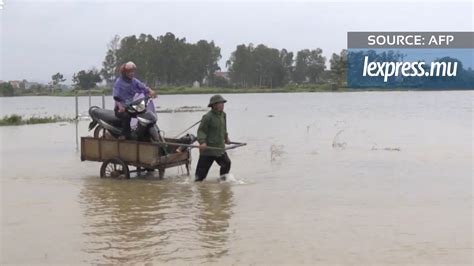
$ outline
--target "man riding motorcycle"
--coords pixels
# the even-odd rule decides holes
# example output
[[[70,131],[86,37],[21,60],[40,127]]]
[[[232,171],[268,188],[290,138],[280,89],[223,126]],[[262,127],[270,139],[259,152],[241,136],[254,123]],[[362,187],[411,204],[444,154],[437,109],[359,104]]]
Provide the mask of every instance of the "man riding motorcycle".
[[[127,104],[131,102],[137,93],[142,93],[151,97],[155,97],[155,92],[135,77],[135,71],[137,67],[133,62],[130,61],[120,66],[120,76],[116,80],[114,84],[113,91],[113,97],[115,101],[115,105],[114,110],[115,116],[121,120],[122,136],[118,137],[121,139],[131,139],[131,128],[130,123],[132,115],[127,112],[126,109]]]

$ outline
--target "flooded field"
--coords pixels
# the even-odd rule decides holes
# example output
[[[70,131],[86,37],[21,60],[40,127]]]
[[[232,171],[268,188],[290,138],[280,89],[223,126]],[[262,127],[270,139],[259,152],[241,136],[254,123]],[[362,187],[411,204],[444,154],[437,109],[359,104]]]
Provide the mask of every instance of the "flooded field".
[[[1,264],[90,264],[115,263],[232,264],[290,264],[397,265],[402,264],[473,265],[473,111],[474,91],[450,92],[367,92],[345,93],[257,94],[225,95],[230,140],[247,142],[248,146],[230,151],[232,178],[225,182],[218,182],[218,169],[215,164],[205,182],[197,184],[179,168],[170,169],[162,181],[135,178],[130,180],[105,180],[99,178],[100,163],[81,162],[77,136],[92,135],[87,130],[88,121],[24,126],[0,127],[1,143]],[[0,116],[15,113],[23,115],[74,115],[74,98],[46,97],[22,97],[18,98],[0,98]],[[168,136],[173,136],[200,119],[204,111],[176,113],[159,113],[159,124]],[[163,108],[177,108],[183,106],[206,106],[210,95],[171,95],[158,97],[157,105]],[[81,114],[88,110],[88,98],[80,98]],[[193,150],[193,171],[198,157],[198,151]],[[92,104],[101,105],[101,97],[94,97]]]

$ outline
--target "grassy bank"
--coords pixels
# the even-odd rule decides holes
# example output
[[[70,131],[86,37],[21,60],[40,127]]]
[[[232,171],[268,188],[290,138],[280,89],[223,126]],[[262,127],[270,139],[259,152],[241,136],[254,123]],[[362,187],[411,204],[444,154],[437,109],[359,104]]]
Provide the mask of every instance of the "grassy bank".
[[[440,89],[427,89],[405,88],[356,88],[338,87],[328,84],[324,84],[320,85],[289,85],[285,87],[273,88],[250,87],[248,88],[226,88],[204,87],[197,88],[189,87],[161,87],[157,90],[158,94],[164,95],[169,94],[219,94],[234,93],[238,94],[251,93],[291,93],[314,92],[357,92],[380,91],[440,91]],[[447,88],[442,90],[447,91]]]
[[[4,116],[4,117],[0,119],[0,126],[9,126],[24,125],[35,124],[54,123],[59,122],[72,121],[72,119],[64,118],[59,116],[39,117],[35,117],[25,118],[19,115],[14,114],[9,116]]]

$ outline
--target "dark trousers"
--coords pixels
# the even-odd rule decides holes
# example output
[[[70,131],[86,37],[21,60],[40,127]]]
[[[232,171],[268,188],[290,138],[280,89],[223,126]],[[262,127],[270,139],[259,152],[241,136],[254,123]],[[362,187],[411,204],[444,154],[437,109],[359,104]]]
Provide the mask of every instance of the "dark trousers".
[[[131,138],[131,128],[130,124],[132,116],[127,112],[125,111],[123,112],[118,112],[118,108],[115,108],[115,116],[121,120],[122,135],[129,139]]]
[[[220,169],[220,174],[221,176],[225,174],[229,173],[231,167],[231,163],[230,159],[227,154],[227,153],[222,154],[224,155],[218,156],[205,156],[201,155],[199,158],[196,169],[195,180],[196,181],[203,181],[207,176],[208,172],[214,161],[216,161],[221,168]]]

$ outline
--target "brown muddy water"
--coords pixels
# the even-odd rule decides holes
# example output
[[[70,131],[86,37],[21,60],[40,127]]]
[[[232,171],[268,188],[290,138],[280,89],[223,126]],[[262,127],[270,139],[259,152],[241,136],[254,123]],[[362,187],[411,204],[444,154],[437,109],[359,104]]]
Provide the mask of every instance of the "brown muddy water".
[[[80,162],[75,123],[62,123],[25,126],[1,127],[1,264],[117,264],[130,263],[213,264],[224,265],[235,264],[404,265],[473,265],[473,108],[474,92],[448,92],[383,92],[226,95],[229,131],[232,140],[248,142],[248,146],[230,151],[232,179],[225,182],[217,182],[218,170],[215,164],[206,182],[197,185],[178,168],[169,170],[162,181],[142,179],[120,180],[99,179],[99,162]],[[74,98],[44,97],[1,98],[1,115],[13,113],[32,115],[44,113],[69,115],[74,113]],[[159,123],[168,136],[172,136],[201,118],[203,112],[159,114]],[[158,97],[158,105],[168,108],[183,106],[205,106],[210,95],[177,95]],[[77,136],[87,135],[88,120],[77,123]],[[197,161],[198,151],[193,150],[193,169]]]

